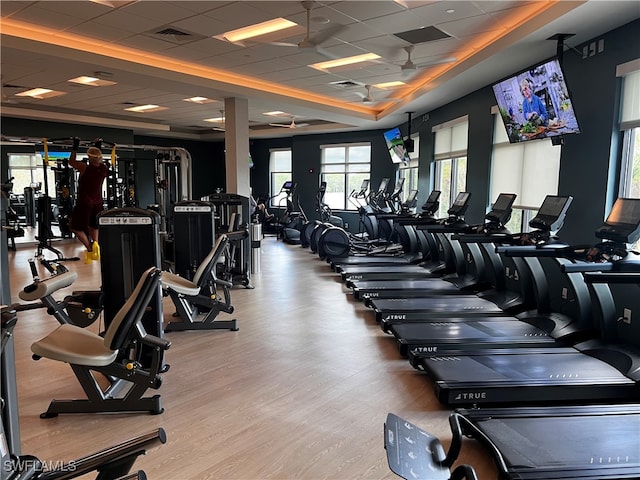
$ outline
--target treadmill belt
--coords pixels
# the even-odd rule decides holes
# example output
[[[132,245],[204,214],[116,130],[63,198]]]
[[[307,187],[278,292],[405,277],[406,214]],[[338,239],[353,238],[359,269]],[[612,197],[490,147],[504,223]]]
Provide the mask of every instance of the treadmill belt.
[[[401,290],[418,289],[433,290],[438,293],[443,290],[448,291],[461,292],[461,290],[454,285],[439,278],[427,278],[425,279],[403,280],[374,280],[368,281],[357,280],[353,282],[354,289],[373,291],[378,290]]]
[[[556,417],[494,418],[478,421],[476,425],[498,448],[509,465],[521,467],[572,467],[594,465],[627,466],[640,465],[640,416],[621,415],[595,415]]]
[[[561,348],[538,353],[510,354],[499,354],[494,350],[478,355],[464,355],[447,357],[448,361],[443,361],[442,357],[425,358],[423,364],[432,378],[446,382],[475,383],[491,384],[496,383],[526,381],[540,386],[562,384],[570,384],[627,383],[633,382],[609,364],[574,350]]]
[[[451,322],[447,321],[421,323],[417,322],[393,324],[390,328],[398,337],[409,341],[422,339],[435,341],[439,339],[456,340],[460,341],[469,340],[498,341],[503,338],[511,338],[522,337],[531,338],[535,337],[548,338],[540,329],[513,318],[505,317],[490,317],[490,320],[480,320],[476,321],[468,318],[464,321]]]
[[[371,302],[371,307],[380,312],[418,312],[422,311],[426,312],[465,313],[504,313],[496,304],[485,299],[480,298],[475,295],[462,295],[439,297],[425,297],[389,299],[373,299]]]

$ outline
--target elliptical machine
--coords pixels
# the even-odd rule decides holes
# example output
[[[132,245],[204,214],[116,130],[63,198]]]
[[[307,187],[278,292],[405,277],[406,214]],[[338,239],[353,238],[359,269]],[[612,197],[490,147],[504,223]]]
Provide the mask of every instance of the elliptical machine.
[[[388,184],[388,179],[384,178],[376,194],[370,195],[368,204],[359,208],[361,219],[361,225],[365,227],[366,231],[356,235],[350,233],[338,226],[331,226],[323,231],[318,238],[317,252],[322,259],[329,258],[344,258],[352,253],[359,254],[385,253],[387,254],[400,252],[403,248],[399,245],[392,245],[393,219],[398,214],[393,207],[394,203],[399,199],[403,187],[404,179],[399,179],[392,195],[387,195],[386,191]]]
[[[316,195],[316,210],[320,216],[320,220],[316,220],[312,222],[308,221],[303,225],[301,236],[301,245],[304,247],[310,247],[313,252],[317,252],[317,241],[322,231],[333,226],[343,227],[344,224],[343,219],[333,214],[331,208],[324,201],[327,183],[322,180]]]
[[[299,203],[299,199],[297,199],[297,208],[294,206],[293,199],[297,185],[297,183],[290,181],[286,181],[280,190],[286,194],[286,207],[285,211],[278,221],[280,228],[281,239],[285,242],[291,244],[301,244],[301,233],[303,226],[306,222],[306,216]]]

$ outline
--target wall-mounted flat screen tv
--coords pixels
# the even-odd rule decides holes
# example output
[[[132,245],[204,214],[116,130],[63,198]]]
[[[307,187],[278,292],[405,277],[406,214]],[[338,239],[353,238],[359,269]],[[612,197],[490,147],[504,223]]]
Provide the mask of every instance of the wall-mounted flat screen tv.
[[[510,142],[515,143],[536,139],[554,137],[569,134],[580,133],[579,127],[562,70],[558,59],[552,59],[506,79],[494,85],[493,89],[497,102]]]
[[[398,127],[384,132],[384,136],[391,159],[393,163],[408,163],[410,160],[409,154],[401,134],[400,130]]]

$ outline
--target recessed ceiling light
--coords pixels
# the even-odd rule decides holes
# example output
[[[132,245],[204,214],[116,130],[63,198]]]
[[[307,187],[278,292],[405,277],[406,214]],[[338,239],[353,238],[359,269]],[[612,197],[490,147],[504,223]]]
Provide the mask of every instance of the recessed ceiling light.
[[[135,3],[138,1],[136,0],[90,0],[91,2],[96,3],[107,6],[111,8],[117,8],[130,4]]]
[[[278,18],[253,25],[230,31],[212,37],[217,39],[233,43],[282,30],[299,25],[294,22],[282,18]]]
[[[381,89],[393,88],[398,87],[404,85],[406,85],[406,83],[401,81],[389,81],[391,82],[386,82],[372,85],[375,87]]]
[[[359,55],[321,62],[309,65],[307,66],[320,70],[327,70],[333,68],[349,65],[370,61],[380,59],[380,56],[374,53],[368,53]]]
[[[56,91],[50,89],[42,88],[34,88],[29,90],[15,94],[15,96],[24,97],[29,97],[37,99],[43,99],[57,96],[66,94],[66,92]]]
[[[215,102],[215,100],[207,98],[208,97],[194,96],[196,97],[187,98],[183,99],[184,101],[199,104],[204,104],[211,103]]]
[[[264,112],[263,115],[274,116],[290,116],[290,114],[285,113],[287,112],[279,111],[271,111],[269,112]]]
[[[445,12],[445,13],[450,14],[455,13],[455,10],[453,9],[447,9]]]
[[[114,85],[118,82],[100,79],[95,77],[87,76],[82,76],[67,80],[70,82],[83,85],[94,86],[107,86]]]
[[[221,123],[225,120],[223,116],[219,116],[221,117],[217,117],[205,119],[203,121],[214,123]]]
[[[156,105],[150,104],[146,104],[148,105],[142,105],[126,108],[123,110],[134,112],[144,113],[147,112],[152,112],[159,111],[167,109],[167,107],[163,107]]]

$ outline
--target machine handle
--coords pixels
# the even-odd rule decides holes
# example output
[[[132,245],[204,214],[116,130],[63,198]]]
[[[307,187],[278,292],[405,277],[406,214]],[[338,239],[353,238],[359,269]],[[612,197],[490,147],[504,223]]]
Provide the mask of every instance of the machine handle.
[[[597,272],[585,272],[584,277],[585,283],[606,283],[629,284],[640,284],[640,273],[632,272],[610,272],[605,273]]]

